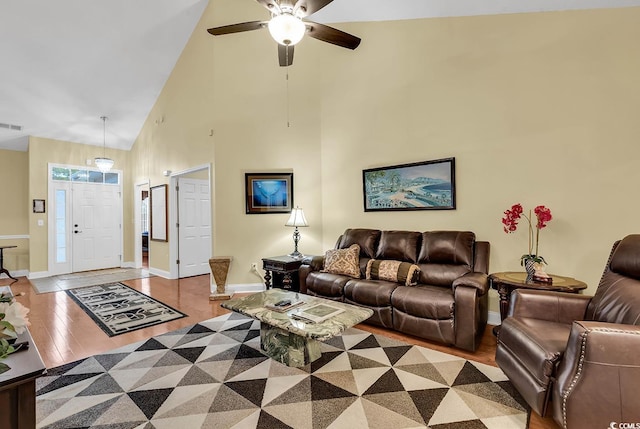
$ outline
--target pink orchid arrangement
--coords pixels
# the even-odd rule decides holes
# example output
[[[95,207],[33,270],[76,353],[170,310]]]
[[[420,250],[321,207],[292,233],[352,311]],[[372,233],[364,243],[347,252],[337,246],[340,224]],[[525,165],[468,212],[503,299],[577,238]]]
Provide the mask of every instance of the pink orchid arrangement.
[[[534,226],[532,222],[532,213],[529,209],[529,215],[524,214],[521,203],[517,203],[504,212],[505,217],[502,218],[502,222],[505,233],[511,233],[517,230],[518,223],[523,216],[528,221],[528,254],[522,255],[521,260],[523,266],[526,260],[532,260],[537,263],[546,263],[543,257],[538,254],[539,246],[539,238],[540,230],[546,227],[548,222],[552,221],[552,215],[550,210],[543,205],[540,205],[534,208],[533,213],[536,217],[535,230],[534,235]]]

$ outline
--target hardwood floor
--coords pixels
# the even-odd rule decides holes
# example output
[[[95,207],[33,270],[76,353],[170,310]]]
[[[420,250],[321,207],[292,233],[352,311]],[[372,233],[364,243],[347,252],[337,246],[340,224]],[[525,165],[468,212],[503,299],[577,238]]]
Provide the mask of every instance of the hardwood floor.
[[[30,332],[47,367],[51,368],[157,335],[187,326],[227,313],[229,311],[220,307],[220,302],[209,301],[209,276],[199,276],[178,280],[169,280],[158,277],[123,281],[129,286],[153,297],[187,314],[188,317],[110,338],[92,321],[86,313],[63,292],[37,294],[27,278],[21,276],[18,282],[10,286],[14,294],[25,293],[16,299],[30,309]],[[491,331],[491,326],[487,327],[480,346],[475,353],[471,353],[369,325],[361,324],[357,328],[374,333],[381,333],[405,342],[430,348],[487,364],[495,366],[495,354],[496,340]],[[543,418],[532,412],[529,429],[559,429],[550,417]],[[9,284],[8,279],[0,279],[0,286]]]

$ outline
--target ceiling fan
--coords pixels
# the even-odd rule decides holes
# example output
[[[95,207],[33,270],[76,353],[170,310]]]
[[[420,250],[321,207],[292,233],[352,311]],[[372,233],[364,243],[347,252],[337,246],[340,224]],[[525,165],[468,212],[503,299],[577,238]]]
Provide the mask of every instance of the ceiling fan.
[[[334,0],[255,0],[271,12],[271,17],[270,21],[253,21],[211,28],[206,31],[215,36],[255,30],[268,27],[270,34],[278,44],[279,65],[283,67],[290,66],[293,61],[294,45],[298,43],[306,33],[313,38],[352,50],[358,47],[361,41],[358,37],[325,25],[309,21],[303,21],[304,18],[318,11]]]

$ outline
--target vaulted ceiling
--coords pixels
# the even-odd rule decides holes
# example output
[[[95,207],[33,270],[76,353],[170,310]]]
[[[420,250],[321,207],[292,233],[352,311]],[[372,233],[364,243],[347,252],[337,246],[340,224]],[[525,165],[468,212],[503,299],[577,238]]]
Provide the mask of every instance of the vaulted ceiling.
[[[207,5],[209,0],[0,0],[0,125],[0,149],[27,150],[29,135],[101,146],[103,142],[103,125],[100,116],[108,116],[106,144],[109,148],[130,149],[147,116]],[[558,10],[640,6],[639,0],[335,0],[313,16],[312,20],[323,23],[394,20],[432,17],[519,13]]]

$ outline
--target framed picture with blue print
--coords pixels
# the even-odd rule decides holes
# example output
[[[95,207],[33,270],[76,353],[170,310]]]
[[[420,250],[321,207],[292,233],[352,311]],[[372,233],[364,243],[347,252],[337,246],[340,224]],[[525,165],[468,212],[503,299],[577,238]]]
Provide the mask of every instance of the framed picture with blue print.
[[[293,206],[293,173],[245,173],[246,213],[251,214],[282,213],[290,213]]]

